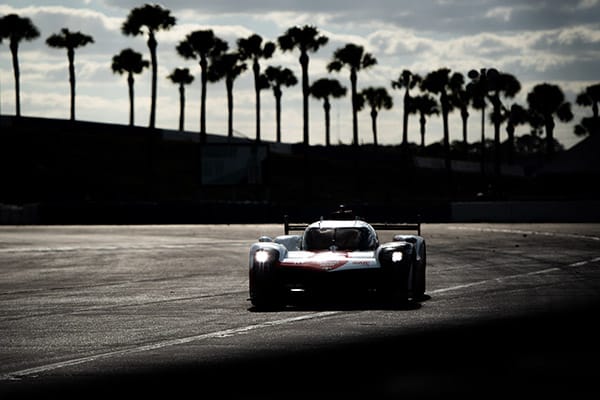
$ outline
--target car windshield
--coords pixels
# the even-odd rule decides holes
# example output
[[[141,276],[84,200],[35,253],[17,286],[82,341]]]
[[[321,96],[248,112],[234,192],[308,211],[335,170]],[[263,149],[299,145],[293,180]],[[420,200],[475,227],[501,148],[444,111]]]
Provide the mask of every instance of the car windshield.
[[[305,234],[304,246],[306,250],[312,251],[325,250],[344,250],[361,251],[370,250],[369,231],[363,228],[327,228],[323,229],[317,228],[310,228]]]

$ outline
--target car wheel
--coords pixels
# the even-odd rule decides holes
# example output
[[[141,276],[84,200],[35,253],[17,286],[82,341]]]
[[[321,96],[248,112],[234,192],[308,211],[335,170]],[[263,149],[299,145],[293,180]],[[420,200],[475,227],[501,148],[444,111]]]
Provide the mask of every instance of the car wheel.
[[[421,300],[425,297],[426,283],[426,248],[424,242],[420,251],[420,261],[414,263],[415,270],[413,276],[413,300],[417,301]]]
[[[250,272],[250,300],[253,306],[258,309],[272,309],[282,307],[282,298],[281,291],[277,283],[274,275],[272,263],[264,263],[259,265],[255,264]]]
[[[384,275],[384,280],[381,285],[381,292],[383,296],[383,300],[393,306],[403,306],[408,302],[409,272],[412,267],[412,265],[408,267],[406,266],[391,268]]]

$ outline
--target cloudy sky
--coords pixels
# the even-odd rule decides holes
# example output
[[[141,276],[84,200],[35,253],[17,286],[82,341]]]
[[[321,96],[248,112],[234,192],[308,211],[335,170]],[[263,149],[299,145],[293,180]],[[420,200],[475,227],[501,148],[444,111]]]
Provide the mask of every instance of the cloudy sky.
[[[174,48],[193,30],[212,29],[233,48],[237,39],[256,33],[273,42],[292,25],[315,25],[330,42],[310,58],[309,72],[311,81],[327,76],[336,78],[349,87],[348,70],[328,75],[326,67],[336,49],[350,43],[360,44],[378,60],[377,66],[359,73],[358,87],[384,86],[394,98],[394,109],[381,111],[378,121],[380,143],[395,144],[401,140],[402,93],[391,88],[390,82],[397,79],[404,68],[423,75],[442,66],[466,75],[468,70],[493,67],[516,76],[522,82],[522,90],[512,102],[526,104],[526,95],[534,85],[545,82],[559,85],[572,105],[576,120],[567,124],[557,123],[557,137],[567,148],[581,140],[573,134],[573,125],[592,111],[575,106],[575,96],[586,86],[600,82],[600,0],[503,0],[361,0],[166,0],[158,3],[171,11],[178,23],[171,30],[158,32],[159,79],[156,124],[158,128],[177,129],[179,108],[178,89],[166,77],[176,67],[188,67],[197,79],[186,89],[187,99],[185,129],[199,131],[200,68],[195,61],[182,59]],[[129,112],[126,77],[113,74],[110,67],[113,55],[129,47],[149,58],[145,37],[124,36],[119,30],[130,10],[144,4],[141,0],[32,0],[26,3],[20,0],[4,0],[0,5],[0,15],[15,13],[32,20],[42,34],[37,40],[22,43],[20,48],[22,115],[67,119],[69,115],[69,90],[66,51],[45,46],[46,38],[64,27],[93,36],[95,43],[78,49],[75,56],[77,89],[76,115],[81,120],[127,124]],[[234,129],[239,136],[255,137],[253,79],[249,69],[235,83]],[[300,142],[302,135],[301,89],[299,85],[285,90],[283,96],[283,135],[286,142]],[[227,128],[225,85],[220,82],[208,86],[207,131],[225,135]],[[6,40],[0,47],[1,114],[15,114],[14,85],[10,53]],[[352,136],[350,98],[334,99],[332,109],[332,142],[350,143]],[[135,88],[136,96],[135,124],[148,126],[150,98],[150,71],[136,76]],[[275,138],[274,99],[271,90],[262,93],[262,136],[269,141]],[[312,144],[324,143],[324,119],[321,103],[311,98],[310,119],[310,140]],[[277,51],[273,58],[262,61],[262,67],[279,65],[291,68],[300,79],[298,53]],[[372,142],[369,112],[364,111],[359,116],[361,142]],[[428,124],[428,142],[441,140],[441,118],[433,117]],[[472,110],[469,126],[470,141],[479,139],[479,113]],[[450,118],[452,140],[461,138],[460,115],[454,112]],[[412,116],[409,125],[409,141],[419,141],[417,117]],[[521,126],[519,134],[527,133],[528,128]],[[492,134],[491,126],[486,130],[489,138]]]

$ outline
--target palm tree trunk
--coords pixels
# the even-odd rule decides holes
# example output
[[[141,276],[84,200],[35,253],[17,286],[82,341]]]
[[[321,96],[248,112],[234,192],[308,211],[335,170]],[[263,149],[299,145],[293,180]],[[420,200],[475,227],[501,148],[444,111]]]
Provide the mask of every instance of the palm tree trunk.
[[[201,85],[200,124],[200,143],[204,144],[206,140],[206,122],[205,118],[206,108],[207,77],[207,60],[205,57],[201,57],[200,61],[201,73]]]
[[[309,96],[309,87],[308,68],[309,58],[306,51],[302,51],[299,60],[301,65],[302,71],[302,81],[303,103],[303,143],[305,146],[309,146],[309,106],[308,102]]]
[[[494,173],[496,177],[500,176],[501,155],[500,146],[500,124],[501,104],[499,96],[499,92],[495,92],[494,96],[492,98],[494,121]]]
[[[227,78],[226,81],[227,100],[228,112],[228,137],[230,140],[233,136],[233,106],[234,108],[233,101],[233,79]]]
[[[424,149],[425,147],[425,141],[426,123],[426,119],[424,114],[422,113],[421,112],[420,119],[420,125],[421,145],[421,149]]]
[[[129,125],[132,126],[134,125],[134,82],[133,73],[129,71],[127,82],[128,80],[128,88],[130,104],[130,110]]]
[[[351,82],[352,100],[351,98],[352,104],[353,128],[353,146],[358,146],[358,124],[357,117],[358,109],[357,78],[357,74],[355,69],[351,69],[350,78]]]
[[[255,92],[256,122],[256,142],[260,144],[261,140],[260,115],[261,104],[260,106],[260,84],[259,80],[260,76],[260,67],[257,59],[255,59],[253,65],[254,80]]]
[[[497,178],[500,175],[501,158],[500,139],[500,122],[495,120],[494,125],[494,172]]]
[[[151,57],[152,78],[151,95],[151,101],[150,118],[149,127],[154,129],[155,125],[156,104],[157,92],[157,56],[156,52],[157,46],[157,42],[154,35],[154,32],[150,30],[148,39],[147,44],[149,48]]]
[[[442,107],[443,131],[443,139],[445,158],[445,167],[449,176],[451,173],[450,146],[449,137],[448,114],[449,114],[449,100],[445,91],[443,91],[440,100]]]
[[[376,121],[378,113],[377,112],[375,109],[372,109],[371,112],[372,128],[374,143],[375,146],[378,146],[377,133],[377,125]]]
[[[184,129],[185,113],[185,90],[184,83],[182,82],[179,87],[180,99],[180,106],[179,127],[179,131],[183,131]]]
[[[68,66],[69,72],[70,94],[70,120],[75,120],[75,79],[74,56],[74,49],[68,48],[67,52],[68,58],[69,68]]]
[[[274,94],[276,102],[276,129],[277,143],[281,143],[281,99],[282,93],[280,88],[275,86],[274,90]]]
[[[408,126],[409,108],[410,98],[408,86],[407,86],[405,91],[404,100],[403,128],[402,139],[402,144],[405,148],[408,142]]]
[[[18,42],[14,41],[10,41],[10,48],[12,56],[13,69],[15,86],[15,99],[16,115],[18,118],[21,114],[20,107],[20,73],[18,57]]]
[[[324,110],[325,118],[325,126],[326,142],[326,146],[329,147],[330,145],[330,111],[331,107],[330,102],[328,98],[326,98],[325,97],[323,106]]]
[[[481,120],[481,144],[480,149],[481,163],[480,167],[481,169],[481,173],[482,177],[485,177],[485,164],[486,162],[485,157],[486,157],[485,144],[485,104],[482,105]]]
[[[467,136],[468,124],[468,120],[469,114],[466,108],[466,107],[461,110],[462,125],[463,137],[463,143],[466,150],[467,146],[468,142]]]

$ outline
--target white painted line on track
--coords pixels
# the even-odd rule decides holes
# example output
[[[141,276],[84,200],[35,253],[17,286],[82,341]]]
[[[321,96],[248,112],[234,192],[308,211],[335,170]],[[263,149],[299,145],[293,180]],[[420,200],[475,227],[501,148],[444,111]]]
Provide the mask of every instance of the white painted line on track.
[[[167,347],[215,338],[223,338],[243,334],[250,331],[288,324],[299,321],[323,318],[343,313],[341,311],[326,311],[308,314],[245,326],[176,339],[168,340],[150,344],[83,357],[7,373],[0,375],[0,381],[15,380],[25,377],[47,372],[58,369],[109,358],[159,349]],[[561,267],[554,267],[496,278],[427,291],[428,294],[438,294],[483,285],[494,282],[501,282],[506,280],[558,271],[565,268],[583,266],[593,263],[600,262],[600,256],[592,259],[574,263]]]
[[[600,237],[596,236],[576,234],[567,233],[551,232],[542,231],[524,230],[517,229],[499,228],[485,228],[479,227],[457,226],[450,226],[446,228],[449,230],[463,230],[483,232],[504,233],[518,234],[547,236],[554,237],[559,237],[581,239],[600,241]]]
[[[593,263],[600,262],[600,256],[595,258],[570,264],[563,267],[552,267],[540,270],[517,274],[474,282],[428,291],[428,294],[436,294],[463,289],[471,287],[483,285],[494,282],[502,282],[508,280],[515,279],[528,276],[539,275],[547,273],[560,271],[562,269],[566,268],[581,267]]]
[[[75,246],[62,245],[52,246],[47,246],[27,247],[29,246],[0,248],[0,253],[45,253],[54,252],[58,253],[65,252],[92,251],[108,251],[131,250],[139,250],[143,251],[160,249],[171,250],[195,248],[200,248],[209,244],[213,249],[217,247],[214,243],[205,241],[198,242],[171,244],[162,243],[142,244],[137,243],[133,244],[114,244],[116,245],[109,244],[89,245],[83,246],[79,245]],[[220,241],[221,247],[224,242],[226,246],[237,245],[245,245],[248,243],[237,240]]]
[[[233,336],[245,333],[254,330],[292,323],[299,321],[322,318],[341,313],[338,311],[325,311],[277,320],[236,328],[229,329],[197,335],[182,338],[163,341],[146,345],[88,356],[40,366],[7,373],[0,375],[0,381],[15,380],[20,378],[80,364],[125,355],[154,350],[177,345],[214,338],[221,338]]]

